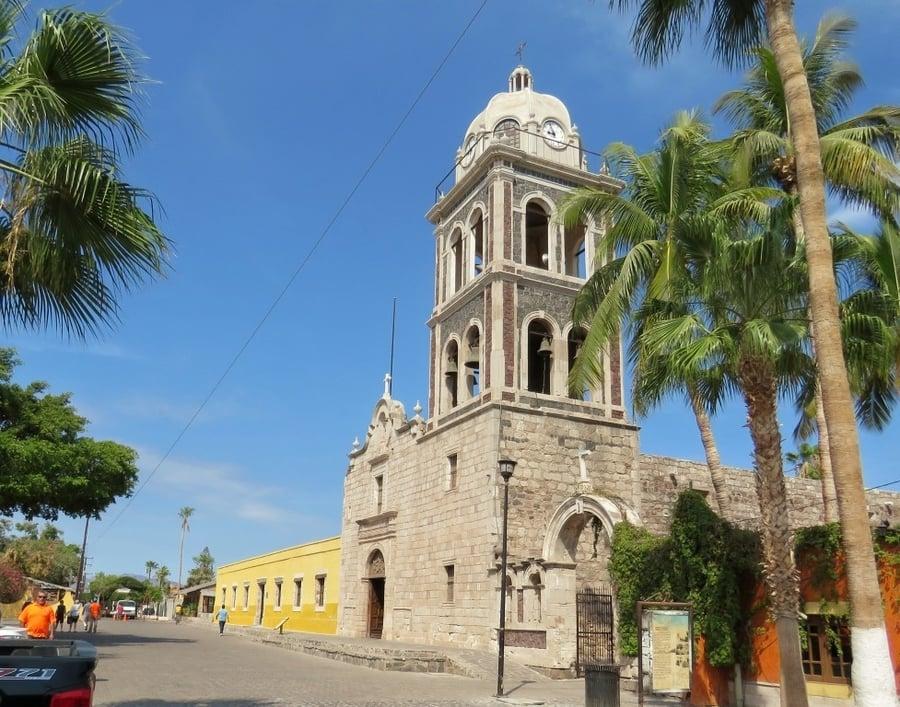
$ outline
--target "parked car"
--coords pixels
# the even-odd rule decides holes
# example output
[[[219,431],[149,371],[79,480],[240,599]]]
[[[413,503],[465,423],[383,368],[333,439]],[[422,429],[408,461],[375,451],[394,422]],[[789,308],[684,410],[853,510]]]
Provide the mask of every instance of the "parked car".
[[[135,619],[137,615],[137,609],[135,600],[118,600],[113,610],[113,617],[118,616],[120,612],[118,607],[121,607],[124,618],[128,620]]]

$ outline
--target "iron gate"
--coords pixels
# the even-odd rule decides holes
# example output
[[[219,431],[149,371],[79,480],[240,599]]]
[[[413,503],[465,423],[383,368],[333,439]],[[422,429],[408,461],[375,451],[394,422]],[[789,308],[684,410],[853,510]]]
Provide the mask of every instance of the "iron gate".
[[[599,588],[586,588],[576,595],[577,628],[576,669],[579,676],[584,675],[584,665],[612,664],[615,660],[614,641],[614,623],[612,594],[606,587]]]

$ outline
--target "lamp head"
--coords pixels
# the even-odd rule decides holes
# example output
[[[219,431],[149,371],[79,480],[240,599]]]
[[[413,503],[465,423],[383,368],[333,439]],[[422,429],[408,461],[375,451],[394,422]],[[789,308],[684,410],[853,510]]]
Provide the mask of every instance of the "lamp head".
[[[514,469],[516,465],[515,461],[507,459],[500,459],[498,463],[499,468],[499,472],[504,481],[508,483],[509,480],[513,474]]]

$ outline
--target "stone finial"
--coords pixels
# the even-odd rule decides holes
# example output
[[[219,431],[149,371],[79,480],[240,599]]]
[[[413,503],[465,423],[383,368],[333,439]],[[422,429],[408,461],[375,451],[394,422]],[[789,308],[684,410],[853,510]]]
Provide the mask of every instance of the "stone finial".
[[[420,418],[421,417],[421,413],[423,409],[421,405],[419,400],[417,400],[415,405],[413,409],[416,418]]]
[[[360,442],[358,438],[358,436],[356,436],[353,441],[351,451],[353,452],[357,452],[360,448]]]
[[[383,398],[387,400],[391,400],[391,374],[387,373],[384,378],[384,389]]]
[[[601,164],[599,173],[603,175],[609,175],[610,173],[609,167],[607,162],[604,159]]]

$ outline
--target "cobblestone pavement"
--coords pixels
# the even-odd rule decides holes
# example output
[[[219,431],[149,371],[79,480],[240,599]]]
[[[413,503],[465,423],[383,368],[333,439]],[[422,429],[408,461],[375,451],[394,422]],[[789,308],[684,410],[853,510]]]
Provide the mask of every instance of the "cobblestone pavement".
[[[226,635],[222,637],[203,627],[165,622],[141,621],[121,623],[103,620],[96,635],[76,634],[96,644],[100,655],[94,704],[98,707],[165,707],[179,705],[218,707],[266,707],[270,705],[502,705],[492,695],[495,685],[490,682],[448,675],[384,672],[311,656]],[[528,684],[508,682],[506,686],[510,698],[522,704],[583,705],[583,684],[579,679]]]

